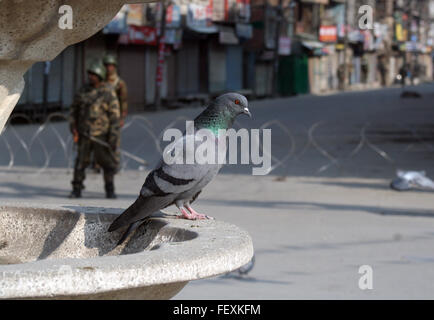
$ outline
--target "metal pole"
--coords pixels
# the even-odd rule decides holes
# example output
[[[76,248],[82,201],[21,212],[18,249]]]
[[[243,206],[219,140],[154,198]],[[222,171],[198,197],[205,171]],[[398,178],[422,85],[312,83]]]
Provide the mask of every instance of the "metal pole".
[[[391,60],[393,37],[393,32],[389,31],[389,35],[390,35],[387,47],[386,48],[385,60],[386,68],[385,83],[386,87],[389,83],[391,67]],[[388,0],[386,3],[386,22],[390,30],[393,30],[394,26],[394,5],[393,0]]]
[[[344,6],[344,55],[344,60],[343,64],[344,68],[343,67],[344,72],[343,83],[343,90],[347,90],[348,71],[347,58],[348,38],[348,24],[347,26],[348,20],[348,0],[346,0]]]
[[[277,5],[276,12],[276,19],[275,40],[274,51],[273,72],[273,95],[275,98],[278,94],[278,82],[279,60],[279,39],[281,26],[282,14],[282,5],[283,1],[279,0],[278,7]]]
[[[45,61],[47,62],[44,62],[43,84],[43,107],[42,111],[40,115],[41,117],[41,121],[45,121],[47,115],[48,103],[49,80],[50,65],[52,63],[49,61]]]
[[[60,79],[59,94],[60,112],[63,108],[63,104],[64,80],[64,51],[63,51],[60,56]]]
[[[164,0],[160,2],[162,7],[162,13],[160,25],[160,34],[157,41],[157,67],[156,72],[155,95],[155,106],[157,110],[161,108],[161,86],[163,78],[164,58],[165,45],[164,40],[166,24],[166,5]]]
[[[86,41],[83,41],[81,44],[81,62],[82,60],[81,77],[82,82],[81,85],[83,85],[87,81],[86,62]]]

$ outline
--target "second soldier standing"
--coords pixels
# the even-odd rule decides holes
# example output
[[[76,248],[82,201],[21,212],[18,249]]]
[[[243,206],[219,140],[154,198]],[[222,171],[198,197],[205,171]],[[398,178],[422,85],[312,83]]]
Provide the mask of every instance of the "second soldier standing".
[[[114,89],[119,102],[121,115],[121,128],[123,125],[128,112],[127,86],[124,80],[120,78],[117,72],[117,61],[114,55],[108,54],[103,58],[103,62],[106,68],[107,73],[106,77],[106,81],[113,86]]]
[[[77,144],[77,155],[74,168],[74,174],[72,182],[73,189],[71,193],[70,197],[75,198],[81,197],[81,193],[84,188],[85,172],[91,161],[91,152],[93,150],[96,161],[103,167],[106,196],[108,198],[116,198],[114,190],[114,176],[118,170],[120,159],[118,149],[119,145],[120,123],[120,108],[118,100],[112,86],[104,82],[106,71],[103,65],[99,63],[94,63],[87,69],[89,82],[81,88],[77,94],[71,107],[70,120],[70,129],[74,136],[74,140]]]

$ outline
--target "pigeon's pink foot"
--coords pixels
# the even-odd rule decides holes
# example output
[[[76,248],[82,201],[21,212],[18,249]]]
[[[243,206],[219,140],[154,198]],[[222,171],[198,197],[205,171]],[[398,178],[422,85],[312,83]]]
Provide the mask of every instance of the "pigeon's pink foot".
[[[191,206],[187,205],[186,206],[187,210],[189,211],[194,220],[207,219],[213,219],[215,218],[202,214],[201,214],[195,211]]]
[[[181,213],[181,215],[177,215],[177,218],[183,219],[194,220],[196,219],[193,217],[192,216],[185,208],[182,207],[180,208],[179,209]]]

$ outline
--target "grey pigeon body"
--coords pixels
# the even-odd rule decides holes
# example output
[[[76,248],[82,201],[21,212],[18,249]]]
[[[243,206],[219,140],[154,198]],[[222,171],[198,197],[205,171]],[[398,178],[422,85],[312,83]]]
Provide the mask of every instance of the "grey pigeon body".
[[[122,243],[132,231],[138,227],[142,221],[154,213],[171,205],[175,204],[185,216],[197,217],[199,215],[189,206],[198,196],[202,190],[217,174],[221,167],[218,161],[211,163],[196,163],[187,164],[184,160],[188,158],[189,153],[194,152],[201,141],[194,141],[195,148],[191,151],[187,146],[188,135],[184,134],[182,138],[175,142],[171,151],[174,159],[181,157],[181,162],[167,163],[162,159],[153,171],[149,173],[135,202],[120,215],[111,225],[108,231],[113,231],[128,225],[128,228],[117,245]],[[194,121],[195,130],[207,129],[214,133],[219,129],[227,129],[231,127],[236,117],[240,114],[250,114],[247,105],[247,100],[244,96],[234,93],[230,93],[220,96],[207,107]],[[215,151],[215,156],[222,152],[226,155],[226,144],[220,143],[223,138],[216,135],[212,141]],[[175,149],[183,151],[175,155]],[[182,144],[182,148],[176,149],[178,144]]]

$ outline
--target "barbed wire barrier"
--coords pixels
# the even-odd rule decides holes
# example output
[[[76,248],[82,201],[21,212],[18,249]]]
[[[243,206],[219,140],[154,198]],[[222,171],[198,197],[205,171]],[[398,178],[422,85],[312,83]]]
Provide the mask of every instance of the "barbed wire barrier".
[[[274,136],[279,135],[278,144],[273,147],[271,154],[267,154],[267,149],[262,147],[262,142],[252,139],[251,143],[273,162],[267,173],[273,172],[280,167],[284,177],[289,175],[290,165],[303,165],[307,152],[315,151],[316,155],[309,154],[309,158],[316,157],[320,159],[321,164],[313,168],[311,173],[317,175],[325,172],[334,167],[341,168],[353,160],[364,151],[370,152],[390,166],[397,170],[397,159],[385,150],[385,142],[394,142],[393,139],[401,139],[398,153],[409,152],[417,145],[427,152],[434,153],[434,147],[432,143],[434,133],[430,131],[429,136],[420,133],[418,128],[410,127],[399,123],[375,124],[368,122],[356,128],[348,135],[344,125],[323,120],[314,123],[308,127],[297,131],[298,140],[293,131],[277,119],[268,121],[259,126],[259,129],[272,129],[272,141]],[[25,165],[37,168],[34,174],[40,174],[56,162],[55,166],[60,167],[72,168],[75,156],[73,138],[66,123],[68,117],[61,113],[51,113],[43,124],[34,124],[26,114],[12,114],[0,137],[0,164],[8,170],[18,166]],[[168,123],[163,130],[157,133],[153,125],[144,115],[134,115],[123,126],[121,134],[123,136],[129,132],[140,132],[141,137],[135,145],[121,145],[121,170],[135,168],[144,169],[149,163],[145,156],[141,155],[145,150],[148,154],[155,152],[161,155],[163,151],[162,140],[165,130],[186,122],[189,118],[181,116]],[[333,149],[344,147],[350,149],[338,157],[339,152]],[[25,125],[14,125],[10,122],[19,120]],[[234,125],[235,129],[242,128],[237,120]],[[340,143],[332,142],[337,139],[347,139]],[[329,141],[321,141],[323,137],[328,137]],[[153,147],[149,146],[149,138]],[[56,161],[53,160],[56,153]]]

